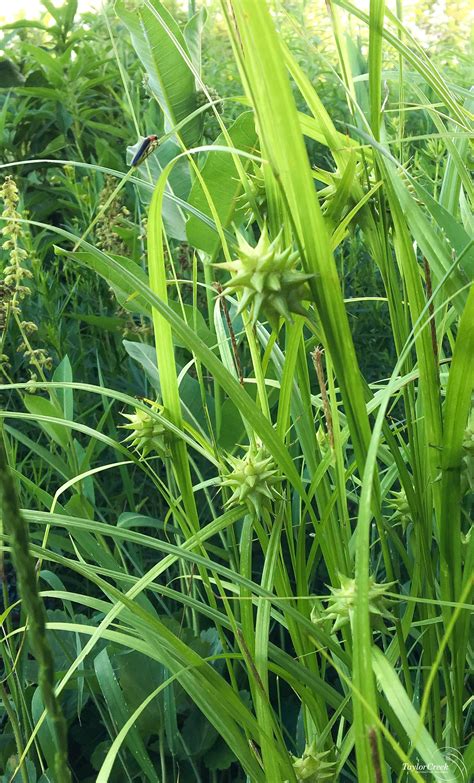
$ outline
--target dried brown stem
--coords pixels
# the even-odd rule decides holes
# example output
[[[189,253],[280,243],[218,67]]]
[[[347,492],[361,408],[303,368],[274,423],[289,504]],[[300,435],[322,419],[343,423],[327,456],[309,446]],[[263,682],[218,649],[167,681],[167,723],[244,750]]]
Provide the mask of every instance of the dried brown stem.
[[[329,441],[331,449],[334,449],[334,435],[332,419],[326,385],[326,381],[324,369],[322,361],[322,357],[324,350],[321,346],[317,346],[314,350],[311,355],[316,372],[321,392],[321,396],[326,424]]]
[[[244,383],[243,371],[238,351],[237,343],[226,301],[223,295],[223,289],[220,283],[214,283],[215,287],[219,295],[219,300],[221,308],[225,318],[231,341],[233,357],[239,377],[240,384],[243,385]]]

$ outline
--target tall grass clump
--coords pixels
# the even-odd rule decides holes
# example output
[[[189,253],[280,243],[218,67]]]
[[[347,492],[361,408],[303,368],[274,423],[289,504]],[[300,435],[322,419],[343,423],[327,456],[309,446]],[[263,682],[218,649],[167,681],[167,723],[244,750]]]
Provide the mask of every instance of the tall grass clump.
[[[7,591],[19,545],[9,524],[2,529],[4,579],[2,700],[10,729],[4,732],[5,780],[41,781],[67,779],[63,741],[51,716],[68,721],[69,767],[77,780],[248,783],[425,781],[467,781],[473,764],[469,675],[473,553],[471,531],[474,325],[472,199],[469,162],[472,98],[461,76],[456,84],[404,24],[402,3],[371,2],[368,12],[345,0],[327,2],[331,62],[324,64],[309,30],[311,15],[304,3],[298,12],[264,0],[222,0],[210,10],[190,2],[188,16],[157,0],[117,0],[94,25],[111,78],[98,83],[84,63],[73,2],[65,4],[48,33],[49,54],[30,41],[24,50],[57,91],[60,62],[80,78],[77,100],[66,94],[74,137],[64,133],[64,159],[46,153],[4,162],[21,195],[3,218],[5,267],[2,294],[2,438],[29,528],[30,592],[39,587],[47,613],[45,644],[55,659],[56,677],[48,711],[35,640],[31,603],[20,579],[18,600]],[[92,91],[110,122],[93,121],[107,134],[117,101],[130,140],[157,134],[159,147],[127,170],[106,145],[92,144],[86,98]],[[56,365],[28,367],[28,324],[55,301],[49,333],[38,332]],[[232,54],[233,89],[209,83],[210,24]],[[13,289],[11,254],[20,251],[31,294],[23,300]],[[44,216],[33,194],[45,172],[56,209]],[[38,99],[37,77],[17,85],[12,100]],[[316,78],[324,70],[330,89]],[[129,164],[139,146],[128,148]]]

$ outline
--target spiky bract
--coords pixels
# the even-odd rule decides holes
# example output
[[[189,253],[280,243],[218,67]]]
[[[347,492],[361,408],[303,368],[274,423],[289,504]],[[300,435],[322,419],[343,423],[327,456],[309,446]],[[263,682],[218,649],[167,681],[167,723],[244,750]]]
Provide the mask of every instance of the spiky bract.
[[[239,208],[245,211],[246,219],[251,223],[258,219],[259,215],[264,213],[267,200],[266,188],[263,167],[252,161],[251,164],[251,169],[248,173],[246,189],[238,199]]]
[[[316,744],[314,740],[310,745],[306,745],[302,757],[293,757],[293,767],[298,783],[320,783],[327,782],[334,779],[335,771],[335,763],[325,760],[329,752],[318,752],[316,749]]]
[[[123,425],[123,428],[130,430],[130,434],[124,441],[129,442],[141,456],[146,457],[150,452],[155,451],[165,457],[168,451],[166,441],[167,431],[163,424],[154,417],[147,411],[140,408],[135,408],[134,414],[121,414],[130,421],[128,424]]]
[[[394,509],[394,518],[400,521],[404,531],[406,528],[408,523],[411,521],[412,517],[411,509],[408,502],[405,490],[391,492],[392,498],[388,505]]]
[[[314,612],[310,617],[315,623],[327,619],[334,619],[332,634],[348,623],[352,624],[354,611],[357,600],[357,587],[356,580],[339,573],[341,588],[330,587],[331,595],[328,599],[328,604],[320,617]],[[388,583],[382,584],[376,583],[373,577],[369,577],[368,596],[369,600],[369,612],[372,617],[379,617],[394,620],[387,607],[386,591],[395,583]]]
[[[239,312],[244,311],[247,306],[251,308],[252,324],[258,319],[260,312],[264,314],[273,328],[278,329],[281,317],[291,322],[293,313],[305,315],[306,311],[301,302],[310,298],[310,292],[306,282],[313,276],[294,269],[300,255],[290,247],[283,247],[281,231],[272,242],[265,226],[256,246],[252,247],[241,234],[237,233],[238,250],[236,259],[230,262],[226,262],[216,265],[231,272],[231,280],[226,283],[224,288],[227,293],[241,292]]]
[[[244,457],[227,457],[231,467],[230,471],[222,480],[222,485],[230,487],[233,492],[232,496],[227,500],[226,505],[231,506],[245,503],[250,513],[255,513],[260,516],[265,508],[269,508],[271,504],[279,496],[274,485],[282,480],[273,458],[263,446],[255,445],[249,447]]]

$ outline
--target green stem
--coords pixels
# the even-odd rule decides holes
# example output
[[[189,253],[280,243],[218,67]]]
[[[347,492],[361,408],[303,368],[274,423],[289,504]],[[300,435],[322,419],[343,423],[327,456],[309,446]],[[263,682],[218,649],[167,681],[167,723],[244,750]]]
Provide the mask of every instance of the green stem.
[[[23,745],[19,725],[17,719],[17,717],[11,707],[6,689],[0,680],[0,698],[7,714],[8,719],[14,735],[17,752],[20,758],[23,754]],[[23,783],[29,783],[29,778],[26,766],[23,762],[20,767],[21,778]]]
[[[30,645],[39,667],[39,684],[44,704],[51,721],[51,726],[56,745],[55,762],[56,783],[71,783],[71,775],[67,759],[67,725],[54,689],[54,661],[46,636],[46,613],[38,589],[35,565],[29,549],[28,525],[21,514],[12,477],[8,465],[4,445],[0,440],[0,488],[3,519],[11,542],[13,562],[16,570],[23,608],[28,619],[28,633]]]

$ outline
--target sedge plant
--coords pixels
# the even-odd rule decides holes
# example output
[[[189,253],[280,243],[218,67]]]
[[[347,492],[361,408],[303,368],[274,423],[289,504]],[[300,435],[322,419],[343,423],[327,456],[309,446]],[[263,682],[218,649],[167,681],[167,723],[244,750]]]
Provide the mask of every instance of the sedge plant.
[[[73,713],[93,715],[104,737],[94,761],[97,782],[120,780],[174,781],[180,779],[232,783],[423,780],[419,764],[433,765],[433,780],[442,781],[446,763],[455,780],[466,780],[473,754],[468,735],[470,709],[467,685],[473,553],[468,509],[472,480],[472,356],[474,352],[474,297],[470,286],[474,265],[467,156],[472,119],[468,94],[448,81],[396,15],[382,2],[371,2],[368,14],[345,0],[327,3],[334,37],[333,77],[346,105],[345,123],[337,122],[285,37],[285,15],[266,0],[223,0],[219,10],[241,83],[240,114],[228,124],[202,75],[203,8],[180,23],[159,0],[116,0],[122,35],[129,34],[163,125],[156,166],[120,176],[136,186],[131,196],[148,215],[141,248],[123,231],[122,254],[94,242],[99,215],[78,233],[29,217],[30,231],[54,231],[57,259],[103,277],[123,309],[149,327],[122,344],[134,372],[116,384],[79,377],[69,369],[35,380],[35,394],[26,397],[29,384],[9,377],[1,389],[13,401],[1,411],[6,449],[28,506],[23,513],[31,528],[30,556],[38,562],[37,581],[47,605],[49,642],[63,651],[54,692],[74,726]],[[19,620],[4,619],[3,655],[12,687],[7,710],[14,718],[12,775],[32,764],[47,776],[55,761],[47,714],[37,696],[21,699],[29,606],[24,593]],[[356,297],[346,297],[339,269],[354,245],[376,272],[381,288],[378,297],[362,296],[368,306],[385,307],[392,362],[389,375],[368,381],[351,326]],[[407,114],[415,108],[433,124],[438,160],[427,178],[410,157]],[[15,462],[29,445],[40,468],[37,489]],[[366,62],[342,28],[360,23],[368,45]],[[309,63],[316,54],[296,17],[289,20]],[[203,135],[203,107],[220,130],[213,144]],[[8,528],[1,532],[4,550],[17,546]],[[119,476],[119,501],[106,492],[114,476]],[[35,441],[24,429],[34,424],[42,431]],[[125,96],[131,96],[126,74],[121,67]],[[136,394],[137,376],[146,394]],[[386,78],[387,62],[398,64]]]

